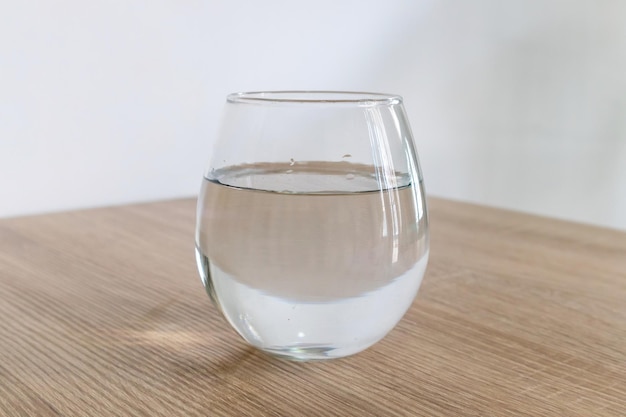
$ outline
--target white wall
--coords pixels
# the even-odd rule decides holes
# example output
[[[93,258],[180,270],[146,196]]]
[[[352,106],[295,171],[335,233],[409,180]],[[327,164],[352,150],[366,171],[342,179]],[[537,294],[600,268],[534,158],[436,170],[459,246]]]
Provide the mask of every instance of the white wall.
[[[626,24],[626,1],[525,0],[425,1],[278,1],[122,0],[61,1],[25,0],[0,4],[0,217],[192,195],[196,193],[225,95],[233,91],[272,89],[329,89],[382,91],[404,94],[426,178],[428,191],[432,194],[626,229]]]

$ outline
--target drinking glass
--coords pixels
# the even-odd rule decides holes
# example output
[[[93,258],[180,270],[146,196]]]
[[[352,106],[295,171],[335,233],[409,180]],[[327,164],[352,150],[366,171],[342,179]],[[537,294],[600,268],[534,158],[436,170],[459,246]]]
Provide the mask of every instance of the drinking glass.
[[[337,358],[357,353],[379,341],[399,322],[415,298],[426,268],[429,253],[427,212],[421,171],[401,97],[388,94],[314,91],[232,93],[227,99],[220,128],[209,165],[205,171],[197,206],[196,252],[199,271],[207,293],[229,323],[248,343],[271,354],[298,360]]]

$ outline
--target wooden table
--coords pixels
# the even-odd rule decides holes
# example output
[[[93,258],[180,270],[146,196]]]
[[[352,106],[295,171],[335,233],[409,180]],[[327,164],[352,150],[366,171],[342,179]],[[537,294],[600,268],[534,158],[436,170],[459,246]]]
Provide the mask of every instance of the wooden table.
[[[437,199],[430,201],[432,235],[431,262],[419,296],[399,326],[380,343],[357,356],[328,362],[296,363],[274,359],[245,345],[211,306],[198,278],[193,253],[194,203],[191,199],[0,220],[0,415],[5,416],[349,416],[425,415],[430,416],[626,416],[626,233]]]

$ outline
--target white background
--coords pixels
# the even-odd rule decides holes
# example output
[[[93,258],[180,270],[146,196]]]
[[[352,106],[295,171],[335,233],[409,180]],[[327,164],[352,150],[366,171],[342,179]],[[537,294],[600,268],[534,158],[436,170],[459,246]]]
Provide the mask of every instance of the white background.
[[[107,0],[1,1],[0,6],[0,217],[195,195],[208,157],[225,95],[234,91],[285,89],[331,89],[377,91],[403,94],[430,194],[626,229],[626,2],[618,0],[343,1],[339,0],[293,1]]]

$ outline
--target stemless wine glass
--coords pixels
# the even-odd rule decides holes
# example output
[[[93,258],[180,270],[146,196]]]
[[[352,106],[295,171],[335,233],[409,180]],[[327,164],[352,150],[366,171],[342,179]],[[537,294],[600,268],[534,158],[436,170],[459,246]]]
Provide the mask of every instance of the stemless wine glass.
[[[284,91],[229,94],[211,162],[205,172],[197,208],[196,252],[199,271],[207,293],[234,329],[250,344],[272,354],[298,360],[337,358],[357,353],[379,341],[398,323],[414,299],[422,280],[428,260],[428,221],[422,177],[408,121],[399,96],[373,93]]]

